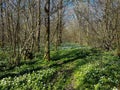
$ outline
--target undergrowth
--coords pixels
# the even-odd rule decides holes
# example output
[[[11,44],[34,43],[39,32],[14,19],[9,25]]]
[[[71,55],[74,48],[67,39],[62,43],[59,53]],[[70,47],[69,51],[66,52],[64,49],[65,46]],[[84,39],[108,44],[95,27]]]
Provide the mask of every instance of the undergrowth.
[[[7,67],[6,69],[7,64],[7,60],[10,58],[4,58],[8,56],[5,55],[0,57],[0,61],[4,61],[2,63],[4,63],[4,68],[1,63],[1,66],[2,68],[0,72],[0,90],[111,90],[119,87],[120,81],[120,66],[119,68],[120,62],[120,58],[112,55],[112,54],[108,52],[104,52],[99,49],[93,48],[78,47],[76,48],[69,46],[70,48],[65,49],[61,49],[58,51],[51,51],[51,60],[52,61],[48,62],[42,59],[39,53],[37,53],[37,56],[32,60],[26,60],[28,61],[20,60],[22,61],[20,65],[9,68]],[[0,53],[0,54],[4,54],[2,53]]]

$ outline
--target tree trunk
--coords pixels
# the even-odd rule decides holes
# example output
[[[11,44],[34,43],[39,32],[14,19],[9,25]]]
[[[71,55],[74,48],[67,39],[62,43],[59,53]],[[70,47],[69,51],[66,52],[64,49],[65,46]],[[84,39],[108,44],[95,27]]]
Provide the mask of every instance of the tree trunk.
[[[59,15],[60,13],[59,18],[59,33],[58,36],[59,34],[58,40],[58,44],[61,45],[62,41],[62,35],[63,23],[63,9],[62,7],[59,11]],[[60,3],[60,7],[64,6],[63,5],[63,0],[61,0]]]
[[[39,3],[38,8],[39,8],[38,11],[38,19],[39,17],[38,24],[38,31],[37,44],[37,51],[40,52],[40,35],[41,23],[41,0],[39,0],[38,5]]]
[[[46,29],[47,27],[46,34],[46,43],[45,50],[44,59],[50,61],[50,0],[47,0],[45,7],[45,11],[47,15],[47,24]]]
[[[1,19],[2,27],[2,31],[1,35],[2,33],[1,38],[1,47],[4,48],[4,20],[3,13],[4,15],[3,6],[3,0],[1,0],[2,4],[1,5]]]

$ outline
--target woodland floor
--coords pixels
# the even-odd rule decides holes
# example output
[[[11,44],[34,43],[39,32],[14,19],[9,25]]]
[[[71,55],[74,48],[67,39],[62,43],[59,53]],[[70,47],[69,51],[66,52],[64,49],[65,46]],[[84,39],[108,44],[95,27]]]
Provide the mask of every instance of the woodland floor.
[[[117,90],[118,87],[120,82],[120,66],[119,68],[120,62],[120,58],[115,56],[113,56],[112,52],[103,52],[102,50],[98,49],[85,47],[73,46],[66,47],[62,46],[60,51],[52,51],[51,49],[51,61],[49,62],[46,61],[41,59],[41,56],[40,58],[38,53],[36,56],[33,60],[25,60],[27,61],[22,60],[21,64],[19,66],[7,67],[7,63],[6,62],[2,62],[0,65],[0,90]],[[2,61],[3,61],[3,57],[1,57]]]

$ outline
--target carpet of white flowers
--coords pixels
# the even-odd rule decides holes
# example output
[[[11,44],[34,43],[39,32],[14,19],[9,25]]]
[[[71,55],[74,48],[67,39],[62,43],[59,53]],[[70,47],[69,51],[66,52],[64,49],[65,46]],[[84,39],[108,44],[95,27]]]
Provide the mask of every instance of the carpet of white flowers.
[[[51,83],[50,83],[47,81],[55,71],[55,69],[53,68],[49,68],[51,69],[36,71],[35,73],[34,71],[31,73],[22,75],[22,76],[11,78],[12,77],[4,78],[1,80],[0,81],[0,90],[7,90],[11,89],[11,90],[13,89],[16,90],[14,89],[19,90],[32,90],[30,89],[35,90],[44,90],[45,88],[49,88],[48,89],[52,87],[49,87],[53,84]]]
[[[92,48],[94,49],[78,49],[62,50],[56,53],[57,52],[52,52],[52,60],[49,62],[48,62],[41,60],[38,57],[38,60],[30,61],[25,63],[21,63],[21,65],[15,67],[10,69],[4,69],[0,71],[0,90],[120,90],[119,88],[120,84],[120,57],[113,56],[111,52],[103,52],[99,50]]]

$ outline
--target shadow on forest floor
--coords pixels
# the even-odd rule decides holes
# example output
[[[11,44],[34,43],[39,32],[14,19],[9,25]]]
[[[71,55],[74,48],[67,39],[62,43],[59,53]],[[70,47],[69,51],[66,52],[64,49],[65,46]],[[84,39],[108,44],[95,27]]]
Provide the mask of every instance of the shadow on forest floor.
[[[57,68],[55,67],[60,67],[65,64],[72,62],[78,59],[82,60],[81,61],[81,64],[85,64],[86,62],[87,61],[81,59],[85,59],[88,55],[89,56],[90,53],[83,50],[79,50],[75,49],[73,50],[67,51],[63,53],[63,51],[59,53],[55,53],[52,57],[51,60],[53,61],[49,62],[43,64],[45,65],[41,65],[41,62],[40,62],[36,60],[37,61],[32,61],[24,63],[24,62],[19,65],[18,67],[18,71],[14,71],[16,70],[16,67],[14,67],[11,69],[6,70],[6,72],[1,72],[0,75],[0,79],[4,78],[10,76],[8,77],[13,77],[22,75],[26,73],[32,73],[33,71],[37,71],[42,69],[46,69],[54,67]],[[23,68],[22,66],[26,65],[24,68]],[[19,68],[21,67],[22,67],[22,68]]]
[[[62,52],[57,52],[52,55],[51,60],[54,61],[60,60],[66,58],[74,58],[72,57],[79,58],[84,58],[90,54],[91,53],[85,50],[79,49],[75,49],[73,50]]]

